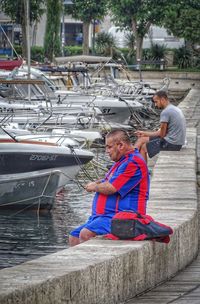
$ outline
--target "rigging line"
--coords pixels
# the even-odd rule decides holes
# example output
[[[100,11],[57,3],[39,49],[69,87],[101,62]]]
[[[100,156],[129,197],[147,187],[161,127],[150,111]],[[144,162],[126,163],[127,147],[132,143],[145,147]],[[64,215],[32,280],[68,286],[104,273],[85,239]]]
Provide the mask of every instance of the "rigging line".
[[[20,57],[13,45],[6,33],[3,28],[1,24],[0,23],[0,27],[2,31],[7,39],[10,45],[14,51],[18,58],[22,57],[21,56]]]
[[[74,182],[79,186],[84,189],[85,189],[84,185],[82,184],[81,183],[78,179],[71,178],[70,176],[65,173],[61,171],[61,174],[64,174],[62,175],[68,178],[72,181]],[[60,188],[62,188],[66,186],[66,184],[64,184],[59,187]]]
[[[89,174],[89,172],[85,169],[80,160],[80,159],[76,153],[73,147],[71,146],[69,146],[69,147],[71,151],[74,156],[75,160],[76,160],[78,165],[79,165],[80,169],[85,175],[89,180],[94,181],[93,177]]]
[[[41,202],[41,198],[45,196],[45,190],[46,190],[49,183],[50,179],[52,175],[52,171],[53,172],[52,170],[49,175],[45,185],[41,194],[39,198],[37,212],[37,227],[41,226],[40,225],[39,215]]]
[[[76,182],[80,189],[81,188],[85,190],[85,186],[80,182],[78,178],[77,179],[73,181],[75,181],[75,184]]]
[[[37,215],[37,226],[39,229],[40,225],[40,219],[39,215],[40,209],[41,197],[40,197],[38,202]]]
[[[42,194],[39,195],[30,197],[30,198],[23,199],[21,200],[15,201],[8,203],[1,204],[0,207],[9,206],[15,204],[17,204],[28,201],[35,199],[37,199],[43,196],[44,198],[44,195],[40,195]],[[51,198],[54,196],[45,196]],[[32,205],[35,203],[30,204]]]
[[[35,205],[39,202],[33,202],[33,203],[21,209],[17,212],[13,214],[10,216],[8,217],[11,218],[15,216],[15,215],[19,214],[25,210],[28,209],[34,205]],[[45,196],[40,196],[42,195],[39,196],[34,198],[34,199],[38,199],[39,200],[43,197]],[[53,198],[53,196],[52,196],[46,196],[44,197]],[[6,206],[10,204],[5,204],[2,206]],[[22,201],[18,201],[17,203],[21,202]]]
[[[11,138],[16,142],[18,142],[18,141],[15,136],[14,136],[11,134],[0,125],[0,127],[3,131],[4,132]]]
[[[45,184],[42,192],[40,196],[45,196],[45,193],[44,195],[46,188],[47,190],[47,187],[48,185],[53,172],[54,171],[51,171],[47,179],[46,184]]]
[[[90,162],[94,165],[93,166],[98,168],[105,172],[107,172],[107,168],[100,164],[99,163],[98,161],[94,160],[93,160]]]
[[[39,198],[38,208],[37,211],[39,217],[40,204],[42,196],[43,197],[49,198],[53,198],[53,196],[45,195],[45,191],[49,183],[51,177],[54,171],[51,171],[50,174],[51,175],[49,175],[43,190],[42,193]],[[65,175],[64,173],[60,171],[59,172],[61,175],[61,172],[64,176]],[[56,194],[55,193],[54,199],[56,198]],[[39,218],[38,220],[38,226],[39,224]],[[68,178],[69,176],[66,175]],[[82,185],[81,186],[84,188]],[[64,188],[64,185],[63,186]]]
[[[55,170],[58,172],[69,179],[70,180],[76,183],[77,183],[77,181],[69,175],[65,173],[61,170]],[[44,192],[47,185],[47,184],[44,187],[44,189],[42,193],[43,194],[39,194],[41,195],[34,198],[37,198],[44,197],[53,198],[53,196],[51,195],[45,195]],[[66,182],[65,184],[59,186],[59,188],[62,188],[66,186]],[[51,174],[55,171],[52,170],[50,174]],[[9,203],[5,205],[13,204],[14,203]],[[85,188],[83,187],[85,186],[81,185],[82,188]],[[48,179],[51,177],[49,175]],[[48,184],[49,180],[47,180],[47,182]],[[20,200],[19,202],[21,202]]]
[[[21,209],[15,213],[9,216],[9,218],[11,218],[17,215],[18,214],[22,213],[25,209],[26,210],[31,207],[37,204],[37,202],[33,202],[33,203]],[[2,206],[4,206],[8,205],[6,204],[4,205]]]
[[[81,170],[89,180],[94,181],[94,179],[90,174],[88,170],[86,170],[85,166],[81,163],[80,159],[77,155],[75,151],[74,150],[74,155],[76,159],[79,163],[80,168]]]
[[[26,201],[33,199],[39,198],[37,197],[39,196],[32,198],[34,197],[32,197],[28,199],[26,199],[15,201],[8,203],[1,204],[0,208],[1,207],[8,206],[15,204],[18,204],[23,202]]]

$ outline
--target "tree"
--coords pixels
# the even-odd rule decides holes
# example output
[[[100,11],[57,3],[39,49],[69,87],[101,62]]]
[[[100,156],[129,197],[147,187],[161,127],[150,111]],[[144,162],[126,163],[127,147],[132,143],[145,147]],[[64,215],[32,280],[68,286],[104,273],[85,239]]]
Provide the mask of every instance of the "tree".
[[[178,37],[183,38],[193,46],[195,44],[200,44],[200,4],[196,3],[196,1],[179,1],[174,3],[170,6],[169,10],[166,11],[166,15],[164,25],[169,31],[173,33],[173,35]]]
[[[105,56],[109,56],[113,57],[113,50],[116,49],[116,45],[114,37],[113,38],[112,34],[104,32],[101,32],[97,34],[95,41],[97,52],[97,53]]]
[[[22,54],[24,58],[27,58],[27,48],[26,21],[26,5],[25,1],[21,0],[0,0],[0,9],[8,16],[12,19],[12,21],[16,23],[16,24],[20,24],[22,29]],[[38,22],[45,11],[45,10],[44,6],[45,0],[29,0],[30,2],[30,15],[29,13],[30,27],[33,23],[34,22]]]
[[[97,0],[99,1],[93,0],[84,0],[86,1],[80,0],[72,0],[72,4],[66,6],[66,13],[71,14],[74,19],[81,20],[83,23],[83,54],[89,54],[89,28],[90,24],[96,20],[100,20],[105,16],[107,8],[107,0]]]
[[[61,44],[60,25],[61,15],[63,7],[63,4],[61,0],[47,0],[47,16],[46,29],[44,43],[44,51],[45,57],[47,57],[50,61],[54,61],[53,60],[54,55],[59,56],[61,52]]]
[[[135,36],[136,48],[136,59],[142,59],[142,48],[144,36],[147,34],[149,29],[152,24],[161,25],[162,21],[165,16],[165,12],[169,5],[170,0],[142,0],[144,1],[138,0],[109,0],[109,7],[113,16],[113,22],[118,26],[124,29],[131,30]]]

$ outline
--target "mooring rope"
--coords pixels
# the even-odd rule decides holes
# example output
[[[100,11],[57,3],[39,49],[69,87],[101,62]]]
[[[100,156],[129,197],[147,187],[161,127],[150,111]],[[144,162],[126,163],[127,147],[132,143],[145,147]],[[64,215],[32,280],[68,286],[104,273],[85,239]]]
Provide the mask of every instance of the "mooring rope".
[[[74,148],[71,146],[69,146],[70,150],[71,150],[72,154],[74,157],[77,163],[77,165],[78,165],[80,169],[90,181],[94,181],[94,179],[85,168],[81,162],[80,158],[79,157],[76,153]]]
[[[41,199],[43,198],[47,198],[51,199],[55,197],[52,195],[46,195],[44,194],[46,189],[48,185],[53,172],[54,171],[51,171],[46,182],[42,191],[40,195],[29,197],[31,198],[22,199],[17,201],[13,201],[8,203],[1,204],[0,208],[1,207],[3,207],[12,205],[16,205],[21,203],[30,201],[34,200],[34,202],[28,205],[21,209],[17,212],[11,215],[10,217],[12,217],[24,211],[25,210],[30,208],[35,205],[38,205],[37,212],[37,214],[39,214],[41,203]]]
[[[27,209],[31,208],[32,206],[37,205],[37,209],[38,219],[39,217],[39,212],[41,208],[41,202],[42,198],[50,198],[48,199],[56,198],[56,194],[55,196],[51,195],[45,195],[45,192],[47,188],[51,178],[54,171],[52,170],[48,176],[48,177],[43,188],[41,193],[38,195],[27,198],[6,203],[2,204],[1,205],[0,207],[4,207],[13,205],[17,205],[21,203],[26,202],[28,205],[18,211],[10,216],[11,217],[12,217],[22,212]],[[70,149],[76,161],[76,162],[83,174],[82,177],[84,181],[84,184],[77,178],[73,178],[69,175],[65,173],[60,170],[56,170],[61,174],[78,185],[81,188],[85,190],[85,184],[89,182],[85,178],[89,179],[89,181],[94,181],[94,179],[89,172],[81,162],[80,158],[79,157],[73,147],[70,147]],[[96,160],[92,160],[91,164],[92,164],[93,168],[98,167],[103,171],[107,171],[107,168],[105,168],[99,164]],[[59,185],[59,188],[63,189],[66,185],[66,183],[62,185]],[[34,202],[29,204],[28,202],[34,200]],[[96,177],[99,178],[97,171],[96,173]]]

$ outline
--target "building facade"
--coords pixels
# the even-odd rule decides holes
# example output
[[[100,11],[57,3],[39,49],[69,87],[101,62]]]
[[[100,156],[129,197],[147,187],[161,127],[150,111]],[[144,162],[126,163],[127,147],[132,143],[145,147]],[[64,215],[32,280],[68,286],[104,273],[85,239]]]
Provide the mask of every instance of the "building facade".
[[[6,16],[0,11],[0,56],[12,56],[13,52],[12,45],[20,45],[22,37],[21,30],[21,26],[14,24],[10,18]],[[82,45],[83,37],[83,25],[81,21],[73,19],[69,16],[62,16],[61,20],[60,33],[61,40],[62,46],[71,45]],[[148,48],[151,46],[151,42],[164,45],[169,48],[178,48],[184,44],[184,39],[180,39],[175,37],[167,32],[166,29],[160,27],[152,26],[148,34],[144,39],[143,48]],[[90,25],[89,40],[89,46],[91,46],[93,37],[97,32],[102,31],[109,32],[116,38],[116,42],[118,47],[126,47],[126,31],[120,31],[119,28],[115,27],[111,20],[110,16],[106,16],[102,22]],[[44,46],[44,41],[46,26],[46,14],[44,14],[41,19],[39,23],[32,26],[30,36],[31,41],[30,42],[31,45]]]

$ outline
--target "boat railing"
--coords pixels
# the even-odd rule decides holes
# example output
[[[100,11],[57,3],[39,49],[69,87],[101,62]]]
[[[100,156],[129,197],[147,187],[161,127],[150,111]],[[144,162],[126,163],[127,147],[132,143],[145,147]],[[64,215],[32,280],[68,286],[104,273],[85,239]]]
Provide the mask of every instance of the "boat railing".
[[[60,102],[58,102],[58,104],[67,106],[67,108],[74,108],[75,105],[81,107],[81,108],[86,107],[94,108],[95,107],[95,103],[94,103],[97,96],[96,95],[91,93],[87,90],[85,90],[83,91],[78,93],[76,92],[75,94],[67,93],[61,98],[60,97]]]
[[[8,114],[10,113],[5,114],[4,112],[4,114],[0,113],[0,126],[2,126],[11,122],[13,115],[14,114]]]
[[[48,104],[51,100],[55,99],[57,102],[58,98],[53,91],[49,89],[44,80],[40,79],[36,79],[16,78],[8,79],[0,78],[0,85],[9,87],[11,89],[7,93],[3,91],[3,95],[1,96],[5,97],[11,101],[22,100],[23,98],[24,102],[27,102],[32,103],[40,101],[46,101]]]
[[[40,133],[41,131],[37,130],[33,130],[35,131],[31,134],[25,135],[18,135],[15,137],[17,141],[24,141],[22,140],[31,141],[50,142],[54,143],[57,145],[63,145],[65,139],[69,138],[74,139],[72,135],[67,133],[59,133],[53,134],[48,131],[47,133],[45,130],[46,129],[42,129],[42,133]],[[49,128],[48,129],[49,131]],[[53,131],[53,128],[52,129]],[[78,144],[77,145],[78,147]]]
[[[46,112],[48,111],[42,113],[41,109],[38,109],[38,111],[35,111],[35,109],[14,109],[16,110],[12,113],[10,113],[0,112],[0,124],[3,125],[13,123],[17,123],[22,127],[25,129],[27,127],[31,125],[37,125],[44,122],[46,120],[51,116],[51,113]]]

